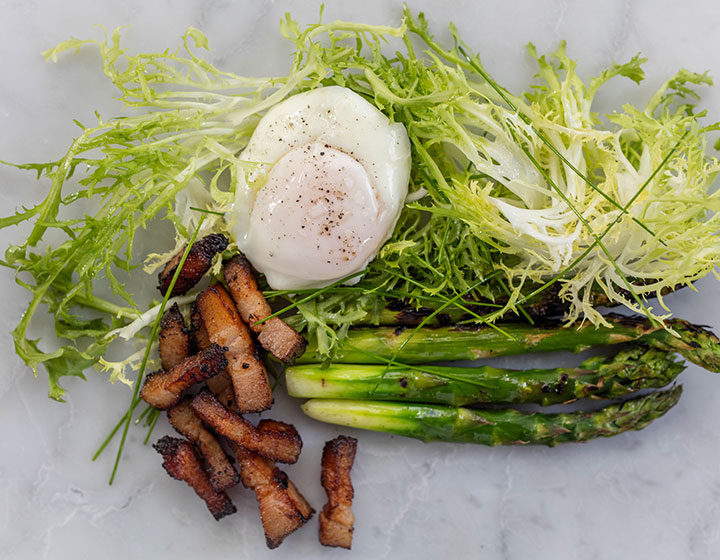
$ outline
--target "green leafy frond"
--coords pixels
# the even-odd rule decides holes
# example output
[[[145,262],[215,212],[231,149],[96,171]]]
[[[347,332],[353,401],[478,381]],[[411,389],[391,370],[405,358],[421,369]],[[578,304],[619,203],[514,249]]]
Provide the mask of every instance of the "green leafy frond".
[[[244,77],[219,69],[200,56],[210,45],[200,30],[188,28],[177,50],[131,55],[121,46],[119,29],[98,40],[69,40],[44,53],[53,62],[64,52],[90,47],[99,49],[103,71],[117,88],[127,114],[83,126],[64,156],[50,163],[17,165],[51,181],[47,199],[1,220],[0,227],[32,222],[27,242],[6,250],[5,262],[16,270],[18,282],[33,294],[29,307],[13,334],[17,352],[36,373],[41,364],[49,371],[51,396],[62,399],[61,376],[78,374],[101,357],[116,330],[142,316],[143,302],[124,287],[121,276],[149,256],[135,254],[136,234],[154,220],[166,220],[178,233],[176,247],[159,247],[148,263],[155,267],[182,245],[199,222],[190,207],[210,211],[204,229],[229,232],[235,189],[252,165],[238,157],[264,112],[290,95],[322,86],[339,85],[357,92],[407,129],[412,148],[411,195],[392,236],[354,286],[337,285],[321,291],[268,292],[298,312],[289,320],[304,328],[327,358],[352,324],[376,322],[389,300],[464,313],[469,322],[488,322],[510,313],[524,313],[523,304],[549,286],[558,284],[571,321],[583,316],[596,323],[604,321],[591,305],[596,291],[660,320],[668,310],[651,308],[646,299],[704,276],[720,262],[719,219],[720,195],[711,188],[720,164],[706,155],[706,133],[716,125],[701,127],[694,106],[698,87],[711,84],[709,76],[683,70],[665,83],[642,108],[627,106],[608,116],[610,127],[600,122],[592,106],[595,93],[610,79],[619,75],[639,83],[644,77],[640,55],[609,68],[587,83],[580,78],[563,42],[553,55],[539,55],[531,44],[527,48],[538,64],[537,84],[526,94],[514,95],[491,77],[479,58],[451,25],[452,45],[444,46],[433,37],[424,14],[414,15],[407,8],[398,27],[335,22],[302,26],[287,16],[281,23],[281,33],[296,46],[291,71],[285,77]],[[41,305],[50,308],[58,336],[72,343],[52,352],[30,337],[30,324]],[[98,280],[112,288],[112,301],[96,295]],[[41,246],[49,229],[62,238],[52,247]],[[120,366],[107,366],[122,380]],[[89,206],[98,210],[79,219]]]

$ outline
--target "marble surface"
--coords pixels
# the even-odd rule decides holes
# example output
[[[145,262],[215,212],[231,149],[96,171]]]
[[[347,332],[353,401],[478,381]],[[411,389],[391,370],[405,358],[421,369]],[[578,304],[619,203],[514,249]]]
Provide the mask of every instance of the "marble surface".
[[[69,401],[63,405],[47,400],[45,379],[36,379],[14,354],[9,336],[29,298],[6,270],[0,274],[3,313],[0,317],[0,442],[0,559],[134,558],[420,558],[443,557],[505,559],[714,559],[720,556],[720,379],[691,365],[682,377],[686,392],[677,407],[646,430],[588,444],[554,448],[488,448],[419,442],[321,425],[301,416],[296,402],[279,394],[271,416],[295,423],[306,440],[302,457],[286,471],[317,509],[325,502],[318,469],[323,442],[343,431],[361,439],[354,471],[356,534],[352,553],[319,547],[316,518],[275,552],[266,551],[253,495],[241,488],[231,492],[240,512],[216,524],[187,487],[164,476],[157,453],[142,445],[143,431],[132,430],[116,483],[108,487],[113,451],[93,463],[89,459],[130,399],[126,386],[108,384],[102,375],[90,370],[87,381],[68,379]],[[174,47],[186,26],[202,28],[210,39],[214,63],[246,75],[285,71],[290,49],[277,32],[278,21],[287,9],[303,22],[315,21],[320,3],[229,1],[186,2],[125,0],[120,2],[0,0],[0,160],[45,161],[59,157],[77,131],[72,119],[91,123],[96,108],[109,117],[120,110],[92,52],[85,51],[56,65],[45,64],[39,52],[71,36],[99,36],[98,23],[111,28],[126,24],[125,45],[133,51]],[[565,38],[585,77],[613,61],[623,61],[639,51],[649,58],[646,83],[619,82],[599,100],[605,110],[625,101],[640,103],[680,66],[720,75],[717,43],[720,27],[720,4],[712,0],[681,3],[666,1],[608,2],[532,1],[439,2],[408,0],[415,9],[424,9],[438,34],[446,38],[445,25],[450,19],[481,53],[488,69],[514,91],[528,84],[533,68],[522,47],[531,40],[544,52]],[[686,290],[668,299],[677,314],[720,330],[720,288],[713,278],[698,283],[698,293]],[[4,167],[0,169],[0,207],[4,216],[17,206],[39,200],[49,186],[30,175]],[[378,23],[398,23],[401,1],[328,2],[325,19],[353,19]],[[720,118],[720,100],[716,88],[703,97],[710,114]],[[0,231],[0,246],[24,238],[26,228]],[[156,434],[171,433],[164,420]],[[531,363],[552,363],[547,356]]]

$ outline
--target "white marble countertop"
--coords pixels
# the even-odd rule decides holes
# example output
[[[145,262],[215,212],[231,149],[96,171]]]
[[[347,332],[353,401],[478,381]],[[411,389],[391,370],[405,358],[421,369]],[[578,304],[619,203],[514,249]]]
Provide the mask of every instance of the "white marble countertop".
[[[266,550],[253,494],[239,487],[231,493],[240,512],[216,523],[188,488],[163,474],[157,453],[141,444],[144,431],[132,430],[116,484],[107,486],[113,451],[93,463],[89,458],[126,406],[130,394],[124,385],[109,386],[103,375],[90,370],[87,381],[65,378],[70,397],[65,405],[47,400],[45,378],[35,379],[14,353],[8,332],[16,325],[29,297],[5,270],[0,276],[4,312],[0,318],[0,354],[5,365],[0,379],[0,559],[137,558],[477,558],[523,560],[531,558],[576,559],[717,559],[720,553],[720,378],[691,365],[681,378],[686,391],[678,406],[646,430],[592,443],[554,448],[491,448],[419,442],[321,425],[302,416],[295,401],[280,394],[271,416],[295,423],[306,441],[301,461],[285,470],[318,510],[326,500],[318,478],[322,443],[338,433],[350,433],[361,440],[354,470],[356,529],[353,552],[324,549],[317,542],[316,518],[273,553]],[[134,52],[175,47],[186,26],[197,26],[209,36],[214,63],[241,74],[284,72],[291,49],[277,33],[278,22],[287,9],[306,24],[316,20],[320,3],[229,1],[186,2],[126,0],[112,3],[88,0],[0,1],[0,159],[20,162],[53,160],[63,153],[77,130],[71,119],[92,123],[95,108],[108,117],[120,111],[111,85],[106,81],[91,51],[65,57],[59,65],[44,64],[40,52],[69,37],[99,36],[98,23],[110,28],[125,25],[124,44]],[[530,40],[546,53],[564,38],[585,77],[614,61],[623,61],[639,51],[649,59],[643,86],[621,81],[599,101],[607,109],[626,101],[640,103],[681,66],[719,76],[720,4],[712,0],[681,3],[668,1],[608,2],[531,1],[439,2],[408,0],[415,9],[423,9],[440,37],[451,19],[481,54],[488,69],[512,90],[526,86],[534,70],[522,47]],[[720,285],[710,278],[698,283],[699,293],[685,290],[667,299],[678,316],[720,329]],[[2,216],[43,197],[48,185],[28,174],[0,166]],[[398,23],[401,1],[328,2],[324,18]],[[720,99],[717,88],[706,93],[703,104],[720,120]],[[23,228],[0,232],[0,246],[23,238]],[[172,433],[163,419],[155,434]]]

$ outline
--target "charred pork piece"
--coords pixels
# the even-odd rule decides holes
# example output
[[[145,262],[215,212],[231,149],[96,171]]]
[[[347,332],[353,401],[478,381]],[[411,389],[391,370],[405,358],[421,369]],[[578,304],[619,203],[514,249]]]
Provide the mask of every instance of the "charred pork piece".
[[[234,412],[239,412],[236,402],[233,388],[232,379],[226,370],[215,376],[207,380],[206,384],[208,388],[225,407]]]
[[[232,442],[239,466],[241,481],[245,487],[254,491],[256,496],[268,548],[273,549],[278,547],[286,537],[306,523],[313,516],[314,510],[289,479],[285,473],[269,460]],[[258,426],[260,430],[263,422]]]
[[[303,353],[307,343],[303,337],[278,317],[274,317],[260,324],[255,323],[272,315],[272,311],[259,289],[255,276],[249,261],[240,253],[225,263],[224,270],[225,280],[232,295],[242,318],[257,335],[260,345],[284,363],[291,362]]]
[[[147,403],[156,408],[163,410],[172,406],[178,402],[183,391],[192,385],[201,382],[225,369],[228,363],[224,353],[226,349],[214,343],[199,354],[187,358],[167,371],[161,371],[150,374],[146,379],[140,395]]]
[[[192,409],[190,405],[191,397],[185,397],[176,405],[168,410],[168,418],[172,426],[196,446],[204,459],[205,467],[210,483],[214,490],[219,491],[225,490],[235,485],[240,481],[237,471],[213,434],[205,428],[201,420]]]
[[[200,280],[211,267],[213,258],[216,254],[225,250],[228,244],[227,238],[219,234],[210,234],[193,244],[171,293],[171,297],[184,294],[197,284]],[[170,259],[158,277],[159,282],[158,288],[163,295],[167,292],[174,275],[185,251],[186,245]]]
[[[206,385],[222,404],[229,409],[237,412],[238,410],[235,400],[235,396],[233,386],[232,379],[226,370],[206,381]],[[193,335],[195,346],[199,349],[207,347],[210,343],[208,335],[196,302],[194,302],[191,308],[191,331]]]
[[[152,446],[163,456],[163,467],[172,478],[183,481],[193,488],[199,497],[203,499],[212,515],[218,520],[237,511],[225,492],[218,492],[212,486],[208,477],[202,466],[200,458],[193,445],[184,439],[165,436]]]
[[[164,370],[169,370],[182,361],[191,353],[190,348],[190,339],[188,330],[185,325],[184,319],[176,302],[174,305],[163,314],[160,325],[159,342],[159,350],[162,366]]]
[[[258,412],[268,409],[272,403],[272,391],[265,368],[259,357],[253,340],[247,327],[242,320],[231,297],[221,285],[214,285],[202,292],[197,299],[197,307],[208,335],[210,341],[228,348],[227,355],[228,361],[227,372],[231,376],[237,409],[242,412]]]
[[[275,429],[271,430],[260,431],[240,415],[229,410],[220,403],[208,390],[204,389],[195,396],[191,403],[192,410],[208,425],[217,433],[224,436],[247,449],[275,461],[286,463],[296,463],[302,447],[302,440],[294,427],[281,423],[274,423]],[[282,429],[277,428],[281,425]]]
[[[198,350],[202,350],[211,344],[211,343],[196,301],[191,305],[191,315],[190,319],[191,327],[191,332],[195,348]]]
[[[195,414],[190,406],[190,397],[185,397],[174,406],[167,410],[168,419],[175,430],[192,442],[203,456],[206,471],[212,486],[216,491],[221,491],[236,485],[239,481],[237,471],[213,434],[205,428],[200,418]],[[168,369],[180,362],[188,356],[190,351],[190,338],[177,305],[174,305],[163,317],[161,323],[160,346],[160,353],[164,368]],[[165,342],[165,352],[162,346]],[[206,381],[211,381],[215,376]]]
[[[213,434],[205,428],[200,418],[195,414],[190,406],[191,397],[186,397],[167,410],[168,419],[177,432],[183,435],[194,444],[203,457],[206,471],[212,486],[216,491],[222,491],[235,485],[240,481],[236,470]],[[164,315],[161,323],[160,352],[164,368],[167,363],[173,364],[165,369],[180,362],[189,355],[190,338],[179,310],[176,305]],[[165,353],[163,349],[163,340],[166,345]],[[211,381],[215,376],[206,381]]]
[[[322,545],[350,549],[352,542],[354,527],[354,516],[351,509],[354,491],[351,481],[350,473],[355,457],[357,446],[357,440],[351,437],[340,436],[325,443],[322,458],[321,482],[327,493],[328,501],[319,515],[319,540]]]

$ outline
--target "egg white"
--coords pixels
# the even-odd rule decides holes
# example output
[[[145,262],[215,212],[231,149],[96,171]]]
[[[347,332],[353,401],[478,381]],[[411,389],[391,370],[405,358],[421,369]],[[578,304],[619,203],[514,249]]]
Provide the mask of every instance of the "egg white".
[[[263,273],[272,289],[298,289],[323,287],[363,270],[392,233],[407,195],[410,170],[410,143],[403,124],[390,122],[386,116],[359,95],[346,88],[331,86],[292,96],[274,107],[261,119],[246,148],[240,156],[242,160],[261,164],[249,179],[264,185],[257,190],[244,183],[237,187],[234,208],[235,219],[234,234],[236,243],[256,269]]]

